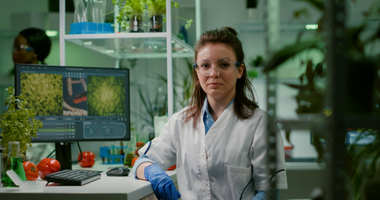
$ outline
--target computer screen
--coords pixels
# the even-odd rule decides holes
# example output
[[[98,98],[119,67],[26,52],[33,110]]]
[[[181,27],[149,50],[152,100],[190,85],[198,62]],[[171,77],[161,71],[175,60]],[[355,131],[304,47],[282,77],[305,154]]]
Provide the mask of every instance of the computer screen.
[[[130,140],[130,116],[129,93],[129,69],[99,68],[79,67],[38,65],[16,64],[15,89],[15,94],[24,96],[29,106],[34,108],[36,113],[36,118],[43,123],[43,127],[38,130],[36,138],[32,138],[32,142],[54,142],[97,141],[124,140]]]

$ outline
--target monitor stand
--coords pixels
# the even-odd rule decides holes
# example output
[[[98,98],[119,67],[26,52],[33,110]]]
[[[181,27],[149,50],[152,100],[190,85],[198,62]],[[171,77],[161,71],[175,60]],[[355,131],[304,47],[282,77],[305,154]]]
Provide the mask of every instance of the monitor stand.
[[[55,154],[56,160],[58,160],[59,161],[61,166],[60,170],[71,169],[72,169],[72,163],[68,160],[71,159],[71,143],[56,142],[55,145],[55,150],[56,156]]]

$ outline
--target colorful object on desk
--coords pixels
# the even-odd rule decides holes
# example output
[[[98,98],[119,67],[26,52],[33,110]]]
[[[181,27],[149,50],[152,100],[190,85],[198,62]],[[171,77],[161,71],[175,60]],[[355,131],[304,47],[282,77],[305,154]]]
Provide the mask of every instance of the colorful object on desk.
[[[104,23],[86,22],[80,22],[76,23],[71,23],[70,29],[70,33],[68,34],[99,34],[114,33],[114,29],[112,25],[112,23]]]
[[[26,162],[23,162],[23,167],[26,175],[26,179],[29,181],[36,181],[38,179],[39,175],[38,172],[39,174],[37,166],[33,163],[28,161],[24,161]]]
[[[169,169],[168,167],[168,171],[172,171],[172,170],[176,169],[176,165],[171,166]]]
[[[39,173],[39,175],[41,179],[45,179],[45,177],[46,175],[60,171],[60,169],[61,165],[60,165],[59,161],[58,161],[54,159],[48,158],[44,158],[39,162],[37,166]]]
[[[89,151],[84,151],[86,152],[82,152],[82,159],[79,158],[81,158],[81,154],[79,153],[77,161],[79,161],[78,164],[82,167],[92,167],[95,163],[95,157],[94,153],[93,153]]]
[[[132,166],[133,167],[135,163],[135,161],[140,157],[134,157],[131,162]]]
[[[284,146],[285,159],[289,159],[293,157],[292,156],[293,146]]]
[[[119,154],[121,148],[124,149],[125,147],[117,147],[111,146],[113,147],[99,147],[100,149],[100,155],[99,155],[102,159],[102,164],[123,164],[124,156]]]

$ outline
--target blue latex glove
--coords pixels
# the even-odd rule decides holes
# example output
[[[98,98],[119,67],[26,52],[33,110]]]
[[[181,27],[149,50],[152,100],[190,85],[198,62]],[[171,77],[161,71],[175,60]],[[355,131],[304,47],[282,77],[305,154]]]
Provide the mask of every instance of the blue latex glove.
[[[144,168],[144,175],[145,177],[152,185],[153,190],[157,199],[162,200],[178,200],[181,196],[181,195],[177,190],[171,178],[157,165],[150,165]]]

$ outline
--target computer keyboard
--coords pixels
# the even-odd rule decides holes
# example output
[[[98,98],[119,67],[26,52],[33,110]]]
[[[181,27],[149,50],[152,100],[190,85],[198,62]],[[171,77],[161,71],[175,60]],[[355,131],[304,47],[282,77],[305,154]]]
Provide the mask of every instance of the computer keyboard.
[[[100,179],[101,175],[101,171],[90,171],[77,169],[75,170],[71,170],[68,169],[46,175],[44,179],[48,182],[52,182],[64,184],[69,185],[83,185],[99,179]]]

